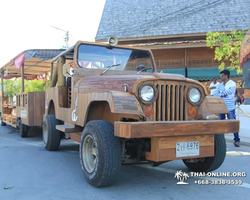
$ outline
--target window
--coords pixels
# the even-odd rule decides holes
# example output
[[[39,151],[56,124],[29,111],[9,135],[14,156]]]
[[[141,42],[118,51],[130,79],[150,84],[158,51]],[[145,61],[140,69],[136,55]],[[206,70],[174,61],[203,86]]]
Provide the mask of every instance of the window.
[[[113,66],[110,70],[115,70],[124,71],[122,70],[131,71],[136,71],[136,67],[139,65],[143,65],[147,68],[153,68],[148,72],[152,72],[154,68],[150,52],[146,50],[141,50],[125,48],[121,48],[106,46],[101,46],[89,44],[81,44],[78,49],[77,62],[79,67],[83,68],[100,69],[104,69],[108,67]]]

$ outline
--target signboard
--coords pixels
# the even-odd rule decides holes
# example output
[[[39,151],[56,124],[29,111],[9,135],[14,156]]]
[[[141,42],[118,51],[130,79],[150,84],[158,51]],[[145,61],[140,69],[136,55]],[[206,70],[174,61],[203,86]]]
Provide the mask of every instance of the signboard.
[[[21,111],[21,118],[26,119],[27,117],[27,109],[26,108],[22,108]]]

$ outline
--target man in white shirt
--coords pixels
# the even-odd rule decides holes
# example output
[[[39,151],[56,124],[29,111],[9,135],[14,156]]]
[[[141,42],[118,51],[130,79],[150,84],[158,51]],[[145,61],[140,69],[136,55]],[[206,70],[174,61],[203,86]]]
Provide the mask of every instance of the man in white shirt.
[[[211,84],[210,85],[210,95],[213,96],[215,90],[219,83],[218,81],[217,83],[217,79],[215,76],[212,80]]]
[[[232,80],[229,79],[230,75],[230,71],[228,70],[224,70],[220,72],[220,75],[222,83],[219,83],[215,90],[213,94],[213,96],[217,96],[222,98],[224,101],[229,111],[228,115],[227,113],[227,118],[230,119],[236,119],[235,112],[235,106],[234,108],[235,101],[236,83]],[[235,147],[240,147],[240,142],[239,133],[237,132],[238,133],[234,133],[234,143]],[[224,120],[226,114],[218,114],[218,116],[220,120]]]

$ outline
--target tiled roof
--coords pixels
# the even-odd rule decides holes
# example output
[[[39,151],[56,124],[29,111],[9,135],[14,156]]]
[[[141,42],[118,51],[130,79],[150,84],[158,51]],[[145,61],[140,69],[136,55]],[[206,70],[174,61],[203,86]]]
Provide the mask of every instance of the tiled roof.
[[[234,29],[240,30],[241,29],[246,30],[250,24],[250,0],[142,0],[126,0],[122,1],[118,0],[106,0],[106,2],[101,20],[96,37],[96,40],[106,39],[112,36],[120,38],[146,37],[151,36],[156,36],[178,34],[204,33],[212,31],[230,31]]]

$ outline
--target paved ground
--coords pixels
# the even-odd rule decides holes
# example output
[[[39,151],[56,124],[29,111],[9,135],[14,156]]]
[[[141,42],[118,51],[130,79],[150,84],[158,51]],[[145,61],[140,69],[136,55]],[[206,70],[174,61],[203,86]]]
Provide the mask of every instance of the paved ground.
[[[129,165],[123,166],[116,181],[112,186],[105,188],[94,188],[87,183],[82,174],[79,162],[78,149],[79,145],[72,141],[63,141],[60,150],[56,152],[49,152],[44,149],[41,136],[40,130],[36,129],[32,131],[32,137],[22,139],[14,129],[8,126],[4,127],[0,127],[0,200],[36,200],[40,199],[53,200],[60,200],[65,199],[69,200],[96,199],[134,199],[166,199],[173,200],[178,199],[185,200],[189,199],[196,200],[226,199],[231,200],[235,199],[248,200],[250,188],[250,147],[244,146],[237,148],[230,143],[228,143],[227,157],[223,165],[217,172],[242,172],[247,173],[248,177],[223,177],[215,178],[215,180],[242,180],[243,184],[239,186],[233,185],[201,185],[195,184],[195,181],[202,180],[214,180],[211,178],[207,178],[203,179],[190,177],[187,181],[189,185],[177,185],[177,180],[173,178],[177,170],[181,170],[188,172],[182,161],[175,161],[163,164],[158,167],[154,168],[147,165]]]

